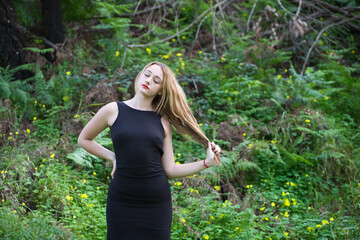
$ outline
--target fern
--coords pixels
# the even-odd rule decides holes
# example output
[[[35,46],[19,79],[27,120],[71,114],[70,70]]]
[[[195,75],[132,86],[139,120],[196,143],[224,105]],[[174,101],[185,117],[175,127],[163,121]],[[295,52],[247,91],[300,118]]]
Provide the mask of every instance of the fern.
[[[41,49],[33,47],[25,47],[27,48],[23,48],[23,50],[26,50],[37,53],[44,54],[51,52],[54,52],[54,49],[53,48]]]
[[[262,171],[258,166],[256,163],[249,161],[246,159],[240,158],[239,151],[235,150],[231,152],[228,152],[221,158],[222,162],[222,166],[213,168],[206,169],[203,173],[209,182],[210,181],[219,184],[221,179],[225,179],[229,181],[233,179],[242,171],[248,171],[255,170],[259,172],[263,172]]]
[[[52,223],[54,221],[44,216],[38,216],[34,214],[29,215],[24,219],[20,216],[13,213],[12,209],[5,207],[0,209],[0,237],[3,239],[61,239],[76,239],[75,235],[59,228]]]
[[[93,166],[93,162],[102,162],[101,158],[98,157],[92,154],[81,148],[77,148],[74,152],[67,154],[67,158],[72,160],[77,164],[86,167],[90,168],[94,168]],[[108,137],[109,132],[109,128],[107,128],[98,135],[94,140],[99,144],[103,146],[111,147],[112,146],[112,142],[111,138]]]

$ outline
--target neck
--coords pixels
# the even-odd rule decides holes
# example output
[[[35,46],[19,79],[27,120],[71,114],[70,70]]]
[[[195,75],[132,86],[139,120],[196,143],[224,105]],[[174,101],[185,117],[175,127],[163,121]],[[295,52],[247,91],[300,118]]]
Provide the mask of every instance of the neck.
[[[141,94],[135,94],[135,96],[131,99],[128,101],[132,106],[133,107],[140,110],[148,110],[152,111],[153,109],[152,102],[154,98],[155,97],[148,98]]]

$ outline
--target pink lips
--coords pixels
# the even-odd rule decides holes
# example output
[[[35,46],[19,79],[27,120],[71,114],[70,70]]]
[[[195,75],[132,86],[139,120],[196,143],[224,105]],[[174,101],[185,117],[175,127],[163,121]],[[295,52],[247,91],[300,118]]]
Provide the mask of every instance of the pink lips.
[[[143,84],[142,83],[143,88],[148,89],[149,89],[147,85]]]

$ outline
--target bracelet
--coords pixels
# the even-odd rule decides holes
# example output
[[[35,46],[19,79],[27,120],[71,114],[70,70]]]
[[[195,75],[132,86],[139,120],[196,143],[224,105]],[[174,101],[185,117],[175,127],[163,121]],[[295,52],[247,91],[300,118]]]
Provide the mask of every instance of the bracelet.
[[[205,160],[202,161],[204,161],[204,165],[207,169],[208,167],[205,162]]]

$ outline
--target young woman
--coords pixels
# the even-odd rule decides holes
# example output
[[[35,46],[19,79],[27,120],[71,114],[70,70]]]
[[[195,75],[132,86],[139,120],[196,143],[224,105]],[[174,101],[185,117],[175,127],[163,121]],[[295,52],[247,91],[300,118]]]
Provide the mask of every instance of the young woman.
[[[172,71],[165,64],[158,62],[151,62],[139,73],[135,81],[135,95],[132,99],[122,102],[112,102],[102,107],[83,129],[78,138],[79,145],[89,152],[102,158],[110,160],[113,164],[112,179],[109,185],[106,210],[107,222],[107,239],[136,240],[170,240],[170,234],[172,215],[171,193],[167,178],[173,178],[182,177],[194,174],[217,163],[222,164],[219,157],[220,151],[219,146],[209,141],[199,127],[186,101],[186,97],[181,87],[176,80]],[[179,165],[175,164],[172,143],[172,127],[183,136],[189,136],[207,149],[207,158],[201,161]],[[109,126],[115,153],[96,143],[93,139]]]

